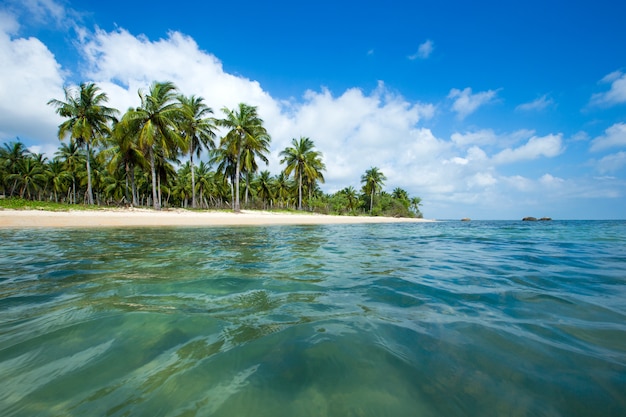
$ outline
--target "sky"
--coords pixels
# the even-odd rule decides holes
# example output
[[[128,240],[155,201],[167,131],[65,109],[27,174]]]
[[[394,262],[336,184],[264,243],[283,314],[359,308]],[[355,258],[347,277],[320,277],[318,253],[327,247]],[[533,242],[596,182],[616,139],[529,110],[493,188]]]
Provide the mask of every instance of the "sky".
[[[368,168],[378,167],[386,177],[384,189],[390,193],[397,186],[422,199],[424,217],[439,219],[518,219],[528,216],[562,219],[626,219],[626,39],[626,1],[454,1],[247,1],[229,2],[180,0],[173,2],[34,0],[0,0],[0,144],[20,139],[30,150],[52,156],[60,144],[57,134],[61,119],[46,102],[64,98],[63,88],[93,81],[109,96],[109,105],[123,111],[139,105],[138,92],[156,81],[173,81],[183,94],[202,96],[218,118],[241,102],[256,106],[272,138],[268,169],[273,175],[281,171],[279,152],[291,144],[293,138],[310,137],[326,164],[324,192],[332,193],[349,186],[361,189],[361,177]]]

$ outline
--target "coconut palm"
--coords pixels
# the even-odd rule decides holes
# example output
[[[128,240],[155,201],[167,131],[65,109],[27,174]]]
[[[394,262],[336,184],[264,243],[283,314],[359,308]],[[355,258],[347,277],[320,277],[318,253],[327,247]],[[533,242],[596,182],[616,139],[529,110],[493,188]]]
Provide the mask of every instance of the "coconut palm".
[[[142,89],[138,92],[141,102],[140,107],[128,111],[124,116],[121,123],[125,124],[130,131],[136,132],[139,146],[147,155],[151,173],[152,191],[152,199],[154,208],[158,210],[161,208],[161,201],[157,192],[157,157],[169,158],[175,155],[178,150],[186,150],[185,144],[179,133],[177,123],[182,117],[176,86],[171,82],[156,82],[151,85],[147,94]]]
[[[58,202],[58,194],[68,189],[67,183],[72,179],[72,175],[70,172],[66,171],[64,165],[59,159],[55,158],[48,165],[47,163],[46,172],[47,178],[50,183],[55,202]]]
[[[24,159],[30,156],[31,154],[22,142],[18,139],[17,141],[4,144],[3,148],[0,148],[0,159],[4,173],[4,177],[7,182],[7,187],[9,182],[12,182],[11,189],[9,195],[12,196],[17,188],[18,182],[17,177],[13,177],[13,181],[9,181],[8,176],[14,174],[18,173],[20,165]]]
[[[207,149],[211,149],[215,148],[215,118],[208,116],[213,113],[212,109],[203,103],[204,98],[194,96],[186,97],[181,95],[178,98],[181,104],[183,117],[180,124],[183,133],[183,137],[187,144],[188,149],[191,175],[192,197],[192,207],[196,209],[195,176],[194,163],[193,158],[194,154],[199,158],[203,148]]]
[[[414,197],[410,199],[410,209],[415,213],[417,217],[422,218],[422,214],[420,208],[422,202],[420,197]]]
[[[231,110],[227,108],[222,108],[225,118],[216,121],[217,125],[228,129],[228,131],[221,141],[220,147],[228,151],[225,153],[230,157],[234,157],[235,165],[234,179],[235,183],[233,210],[238,213],[240,210],[239,184],[242,166],[241,161],[243,152],[249,149],[252,160],[256,156],[263,156],[267,151],[267,145],[271,139],[263,125],[263,120],[259,117],[256,107],[248,105],[244,103],[240,103],[236,109]]]
[[[82,155],[78,146],[75,142],[71,142],[68,144],[63,142],[55,154],[55,157],[61,162],[66,170],[70,174],[72,182],[71,195],[73,203],[76,204],[76,180],[78,176],[79,167],[84,165],[84,155]],[[69,195],[69,188],[68,193]]]
[[[351,186],[350,186],[343,189],[342,192],[345,196],[347,200],[347,207],[348,211],[352,211],[356,208],[355,203],[356,203],[358,199],[356,190]]]
[[[9,174],[7,179],[16,181],[19,186],[20,184],[20,198],[24,198],[25,194],[27,194],[29,199],[31,199],[33,193],[39,190],[45,184],[46,176],[43,165],[35,158],[31,157],[26,157],[19,162],[17,172],[13,174]]]
[[[370,195],[370,213],[372,213],[373,205],[374,195],[379,192],[382,188],[386,179],[385,175],[376,167],[371,167],[373,168],[367,169],[365,173],[361,178],[361,182],[364,184],[363,189],[366,194]]]
[[[135,167],[142,166],[145,164],[145,158],[138,146],[137,132],[133,132],[128,124],[121,123],[117,123],[107,141],[109,147],[102,151],[102,156],[108,160],[107,166],[109,173],[113,173],[123,166],[125,179],[125,188],[124,193],[127,202],[129,202],[134,206],[138,205],[138,200],[136,183],[135,178]],[[132,195],[129,199],[128,191],[130,190]]]
[[[75,141],[79,147],[85,146],[87,154],[86,160],[87,174],[87,190],[88,204],[93,204],[92,182],[90,161],[91,157],[91,147],[96,144],[105,135],[110,134],[110,124],[116,121],[117,110],[103,105],[108,101],[108,96],[93,83],[83,83],[77,90],[73,88],[65,88],[65,101],[54,99],[50,100],[48,104],[56,107],[56,112],[67,120],[59,125],[58,138],[62,140],[69,135],[71,141]]]
[[[270,172],[266,170],[260,172],[260,175],[255,179],[254,183],[256,191],[256,195],[261,199],[265,208],[267,202],[273,200],[273,183]]]
[[[274,179],[273,183],[273,194],[277,199],[282,208],[288,202],[293,189],[295,188],[293,184],[288,177],[284,172],[280,172]]]
[[[307,181],[310,190],[312,189],[316,180],[324,180],[322,172],[326,168],[321,159],[322,155],[320,152],[314,150],[314,142],[307,137],[300,137],[300,139],[292,139],[292,147],[288,147],[279,153],[283,158],[280,163],[286,163],[285,174],[288,176],[293,172],[298,184],[298,209],[302,211],[302,198],[303,180]]]

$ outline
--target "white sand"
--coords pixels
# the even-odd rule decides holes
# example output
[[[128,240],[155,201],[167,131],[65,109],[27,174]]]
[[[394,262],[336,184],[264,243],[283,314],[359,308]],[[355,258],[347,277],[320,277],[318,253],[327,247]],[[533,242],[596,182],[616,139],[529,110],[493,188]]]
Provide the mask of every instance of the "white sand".
[[[33,210],[0,210],[0,228],[49,227],[102,227],[163,226],[222,226],[245,225],[294,225],[317,224],[334,224],[422,222],[427,222],[432,220],[400,218],[356,216],[337,216],[310,214],[300,214],[278,213],[258,211],[243,211],[239,213],[210,211],[204,212],[181,210],[171,210],[157,211],[145,209],[114,209],[110,210],[96,210],[57,212]]]

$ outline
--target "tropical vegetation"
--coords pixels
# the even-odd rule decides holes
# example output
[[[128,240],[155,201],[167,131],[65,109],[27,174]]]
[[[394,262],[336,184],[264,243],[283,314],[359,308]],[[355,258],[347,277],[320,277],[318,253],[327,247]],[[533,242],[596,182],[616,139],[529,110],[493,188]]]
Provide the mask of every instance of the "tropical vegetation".
[[[105,105],[109,97],[92,83],[66,89],[64,100],[51,99],[49,103],[61,117],[58,133],[60,145],[52,158],[31,151],[18,139],[5,142],[0,148],[0,207],[31,206],[29,201],[43,207],[92,206],[138,206],[155,208],[226,209],[303,210],[328,214],[421,217],[421,198],[409,196],[405,190],[396,187],[390,194],[383,189],[386,178],[379,168],[371,167],[361,176],[361,190],[350,186],[328,195],[320,189],[326,169],[322,152],[316,149],[314,141],[307,137],[293,138],[291,144],[279,153],[282,169],[276,176],[260,166],[267,165],[271,138],[256,107],[242,103],[231,109],[221,108],[222,117],[217,117],[200,96],[183,96],[172,82],[155,82],[145,91],[140,89],[138,106],[122,113]]]

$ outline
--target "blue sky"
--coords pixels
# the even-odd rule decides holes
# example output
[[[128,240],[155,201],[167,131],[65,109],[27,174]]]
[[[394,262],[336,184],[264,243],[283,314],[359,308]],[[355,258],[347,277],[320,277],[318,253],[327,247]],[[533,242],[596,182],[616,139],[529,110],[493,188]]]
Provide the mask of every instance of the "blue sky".
[[[423,213],[430,218],[515,219],[530,215],[567,219],[626,218],[626,30],[623,25],[626,3],[611,1],[435,1],[402,1],[204,2],[159,2],[28,0],[3,0],[0,7],[0,142],[20,139],[36,151],[52,154],[59,144],[55,131],[60,121],[46,102],[51,98],[63,98],[63,86],[93,80],[109,95],[111,105],[122,110],[138,104],[137,91],[154,81],[173,80],[184,94],[201,94],[219,117],[221,108],[244,102],[257,106],[273,138],[269,170],[275,174],[281,169],[278,154],[294,137],[309,136],[323,154],[327,166],[325,191],[332,192],[350,185],[360,189],[360,175],[371,166],[378,166],[387,176],[385,190],[401,187],[423,199]]]

